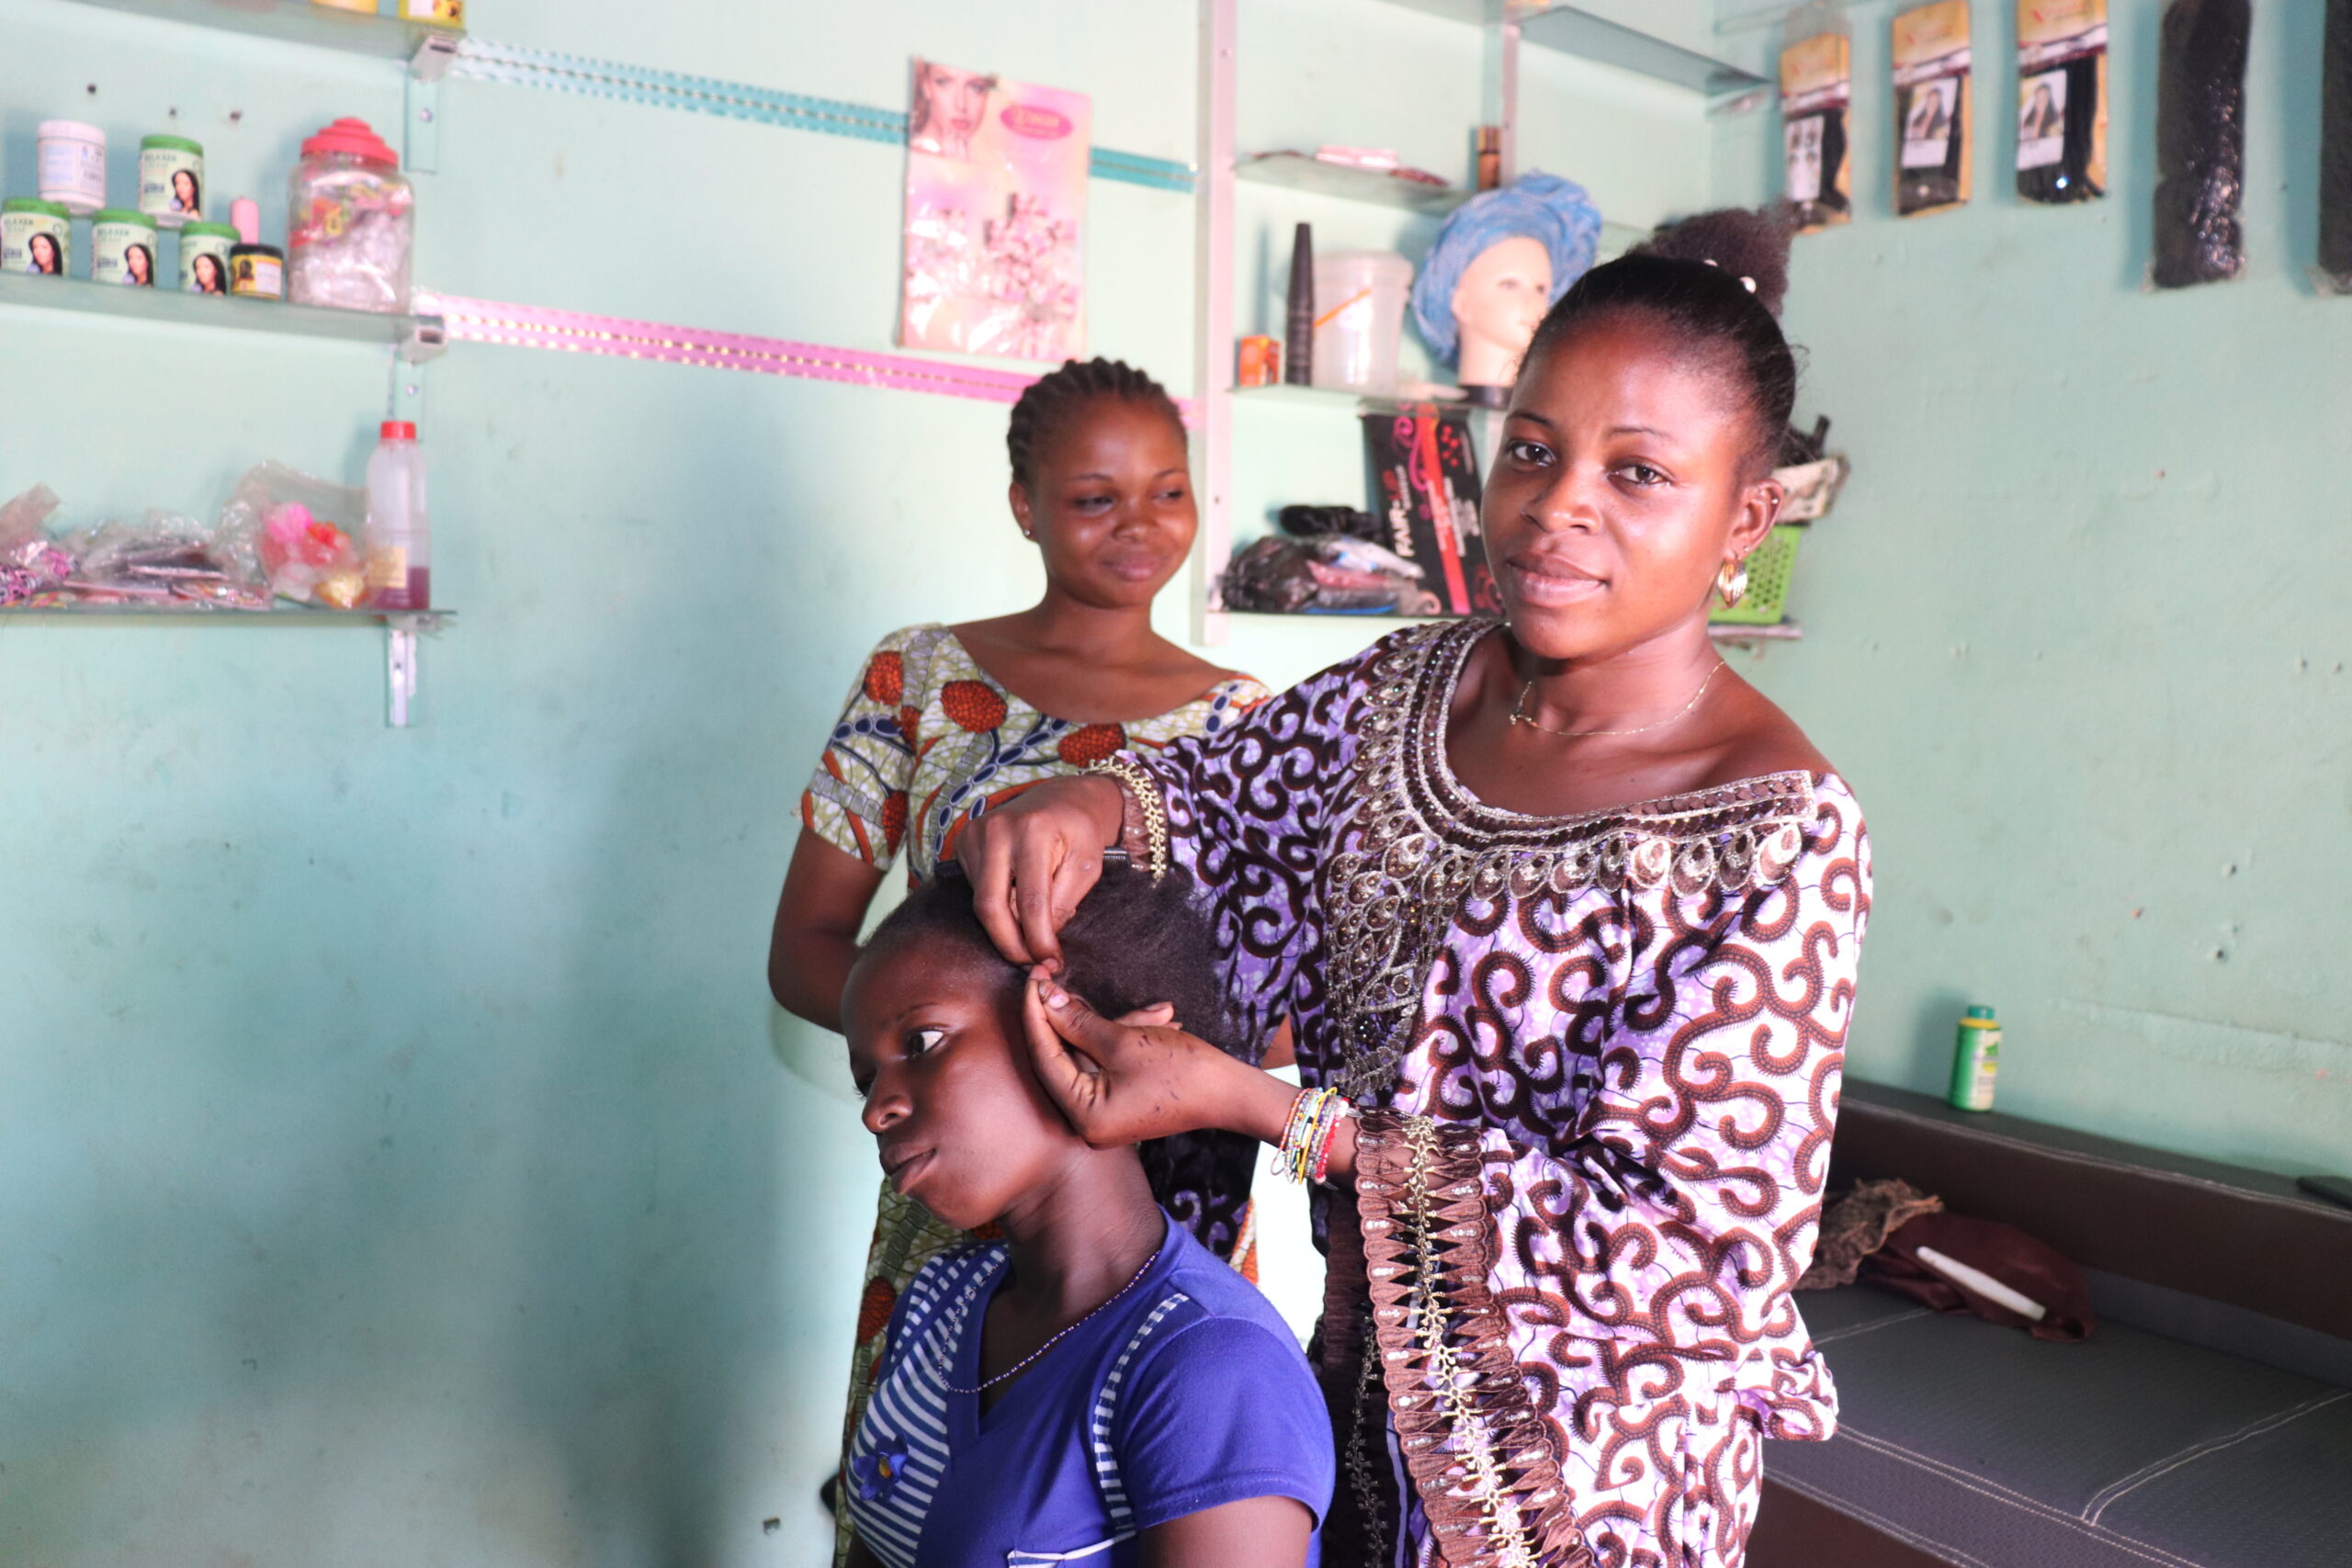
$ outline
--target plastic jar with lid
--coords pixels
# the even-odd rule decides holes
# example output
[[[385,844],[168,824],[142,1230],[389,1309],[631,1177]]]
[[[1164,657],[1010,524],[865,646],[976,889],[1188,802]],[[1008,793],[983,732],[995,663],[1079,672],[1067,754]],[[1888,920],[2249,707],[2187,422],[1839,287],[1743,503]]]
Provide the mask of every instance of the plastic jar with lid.
[[[62,204],[31,197],[14,197],[0,202],[0,271],[57,276],[68,276],[71,262],[71,215]]]
[[[152,288],[155,286],[157,261],[157,231],[153,221],[140,212],[124,209],[103,209],[94,214],[92,229],[92,279],[100,283]]]
[[[37,132],[38,186],[40,198],[62,205],[76,217],[95,214],[106,202],[106,133],[101,128],[82,122],[58,119],[40,122]]]
[[[203,218],[204,154],[201,144],[190,139],[170,135],[151,135],[141,141],[138,208],[164,228],[174,229]]]
[[[405,312],[409,304],[413,195],[392,151],[362,120],[345,118],[304,141],[289,186],[288,294],[294,302],[386,313]]]

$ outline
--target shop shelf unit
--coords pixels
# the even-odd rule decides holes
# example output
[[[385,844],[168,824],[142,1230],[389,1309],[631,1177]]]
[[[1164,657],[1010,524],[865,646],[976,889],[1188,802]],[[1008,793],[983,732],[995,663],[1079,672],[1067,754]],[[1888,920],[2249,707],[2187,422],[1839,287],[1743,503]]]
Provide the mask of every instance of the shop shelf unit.
[[[1297,151],[1241,152],[1235,143],[1238,58],[1238,0],[1204,0],[1197,234],[1195,385],[1199,391],[1197,444],[1203,474],[1202,521],[1195,555],[1193,635],[1212,646],[1226,641],[1227,624],[1215,594],[1216,581],[1233,547],[1232,421],[1237,408],[1317,407],[1349,415],[1394,403],[1327,389],[1292,387],[1235,388],[1236,181],[1403,209],[1422,216],[1443,216],[1475,193],[1460,186],[1436,186],[1382,172],[1328,163]],[[1482,28],[1486,62],[1478,122],[1501,128],[1503,179],[1514,175],[1520,50],[1530,44],[1666,82],[1703,96],[1710,107],[1741,105],[1766,85],[1762,78],[1663,38],[1577,7],[1523,0],[1364,0],[1433,15]],[[1604,258],[1623,254],[1646,232],[1631,225],[1605,221],[1599,251]],[[1740,627],[1745,642],[1772,635]]]

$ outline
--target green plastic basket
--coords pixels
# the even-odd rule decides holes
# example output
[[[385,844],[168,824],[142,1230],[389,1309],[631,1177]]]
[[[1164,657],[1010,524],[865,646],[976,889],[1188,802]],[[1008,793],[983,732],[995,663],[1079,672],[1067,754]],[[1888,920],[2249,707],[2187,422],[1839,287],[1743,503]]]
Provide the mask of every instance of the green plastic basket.
[[[1777,525],[1766,541],[1747,558],[1747,591],[1736,608],[1726,608],[1716,598],[1710,617],[1711,625],[1757,626],[1777,624],[1785,618],[1786,603],[1797,552],[1806,529],[1802,525]]]

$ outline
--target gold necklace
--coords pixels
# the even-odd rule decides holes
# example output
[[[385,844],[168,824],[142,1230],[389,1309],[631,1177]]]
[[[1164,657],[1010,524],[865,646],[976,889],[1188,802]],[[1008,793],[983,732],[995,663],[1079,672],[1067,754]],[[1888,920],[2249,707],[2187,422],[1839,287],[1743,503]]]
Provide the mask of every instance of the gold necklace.
[[[1524,725],[1546,734],[1565,738],[1636,735],[1672,723],[1691,712],[1704,696],[1715,674],[1727,666],[1719,659],[1687,703],[1672,715],[1640,727],[1620,729],[1564,730],[1542,725],[1525,710],[1534,682],[1532,678],[1525,682],[1513,710],[1510,722],[1515,726]]]

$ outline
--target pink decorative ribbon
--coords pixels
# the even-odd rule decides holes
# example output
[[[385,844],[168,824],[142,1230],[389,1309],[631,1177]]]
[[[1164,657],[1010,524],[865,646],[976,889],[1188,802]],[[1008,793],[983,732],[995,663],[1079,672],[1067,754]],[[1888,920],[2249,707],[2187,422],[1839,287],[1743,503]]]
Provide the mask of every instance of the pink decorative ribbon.
[[[1012,403],[1038,378],[1036,374],[636,320],[420,292],[413,308],[418,314],[441,316],[449,339],[625,357]],[[1195,419],[1189,401],[1179,400],[1179,409],[1189,424]]]

